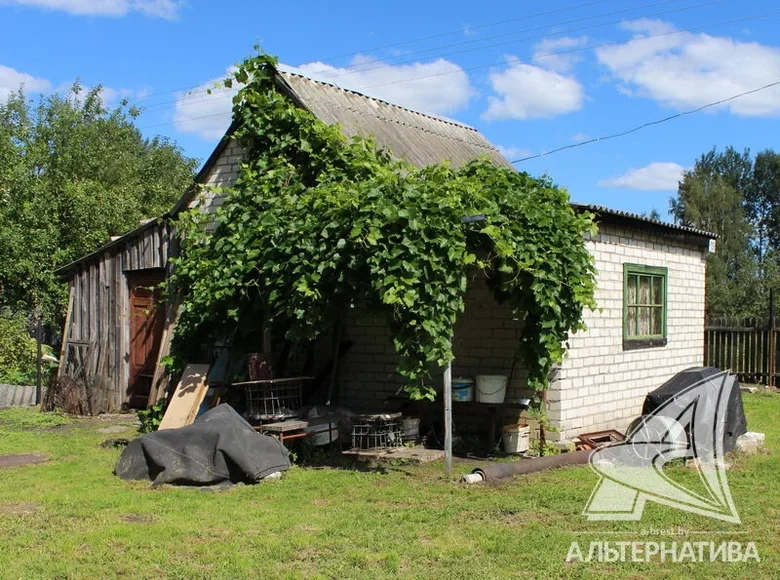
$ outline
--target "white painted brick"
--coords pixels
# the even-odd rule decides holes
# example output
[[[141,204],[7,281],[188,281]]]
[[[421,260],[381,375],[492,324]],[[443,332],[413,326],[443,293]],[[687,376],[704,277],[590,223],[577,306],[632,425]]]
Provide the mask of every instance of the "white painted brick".
[[[560,424],[562,439],[570,439],[580,432],[611,428],[625,429],[628,421],[639,413],[645,394],[682,369],[702,363],[703,352],[704,294],[705,257],[699,250],[638,232],[629,232],[608,226],[602,227],[598,236],[588,244],[595,258],[595,264],[599,273],[596,297],[601,312],[586,312],[585,320],[590,330],[571,337],[569,355],[563,364],[559,391],[562,405],[566,408],[566,401],[576,401],[580,407],[578,414],[583,423],[565,418]],[[668,267],[668,342],[667,347],[634,351],[622,351],[623,262],[662,266]],[[589,381],[595,376],[595,393]]]

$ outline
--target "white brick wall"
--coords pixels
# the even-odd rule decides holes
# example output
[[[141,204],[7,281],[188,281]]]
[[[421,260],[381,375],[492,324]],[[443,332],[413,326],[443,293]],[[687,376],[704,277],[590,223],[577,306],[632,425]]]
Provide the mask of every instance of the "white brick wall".
[[[202,200],[204,211],[208,213],[214,213],[222,205],[223,196],[216,194],[212,188],[224,188],[231,187],[238,177],[240,165],[244,156],[244,151],[237,142],[231,140],[217,160],[204,181],[201,197],[194,199],[188,206],[193,207]]]
[[[465,310],[455,327],[453,349],[456,358],[453,364],[453,376],[474,376],[478,374],[496,374],[509,375],[518,352],[522,323],[512,319],[510,306],[498,304],[481,276],[475,276],[469,283],[465,299]],[[392,335],[383,315],[359,309],[350,314],[345,322],[344,338],[354,342],[347,355],[342,359],[339,374],[340,403],[353,406],[381,408],[382,401],[397,392],[403,384],[403,379],[396,371],[398,360],[392,341]],[[507,400],[518,399],[524,392],[526,370],[519,361],[512,382],[507,391]],[[329,360],[331,339],[322,340],[318,361]],[[441,376],[437,374],[432,381],[435,387],[441,389]]]
[[[703,364],[705,251],[674,241],[663,243],[660,237],[603,225],[597,238],[586,242],[595,259],[598,275],[596,298],[599,310],[584,314],[588,329],[571,337],[567,357],[562,364],[559,379],[550,387],[548,417],[562,431],[553,436],[563,440],[571,439],[581,433],[613,428],[624,431],[631,420],[640,413],[645,395],[676,373],[688,367]],[[623,263],[667,267],[667,346],[624,351],[622,330],[623,304]]]
[[[639,414],[644,396],[678,371],[703,362],[703,345],[705,257],[703,250],[678,242],[610,226],[603,226],[596,238],[586,243],[595,257],[598,272],[597,311],[585,314],[588,330],[571,337],[569,353],[561,366],[559,377],[548,392],[548,417],[561,431],[550,436],[566,441],[584,432],[613,428],[623,431],[631,419]],[[482,279],[470,280],[466,298],[466,310],[455,327],[453,375],[509,374],[518,346],[521,324],[513,320],[509,306],[497,304]],[[345,336],[355,344],[342,361],[339,375],[341,402],[349,405],[377,408],[384,399],[398,391],[403,381],[395,370],[397,361],[389,328],[382,317],[361,310],[351,313],[345,325]],[[669,341],[665,347],[626,351],[622,347],[623,263],[668,267],[667,333]],[[213,214],[221,204],[223,198],[209,191],[208,187],[229,187],[236,181],[243,152],[237,143],[231,142],[215,164],[205,183],[205,211]],[[512,400],[524,394],[525,368],[519,367],[506,398]],[[322,340],[318,361],[330,361],[330,340]],[[435,384],[440,387],[440,376],[435,376]],[[473,416],[475,422],[486,418]]]

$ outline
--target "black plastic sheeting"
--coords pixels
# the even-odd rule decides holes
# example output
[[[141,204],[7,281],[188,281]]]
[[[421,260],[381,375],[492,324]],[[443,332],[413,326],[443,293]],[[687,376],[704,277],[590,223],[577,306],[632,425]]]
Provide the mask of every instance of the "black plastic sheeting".
[[[239,483],[255,483],[272,473],[286,471],[290,466],[287,449],[276,439],[258,433],[229,405],[223,404],[206,412],[191,425],[177,429],[162,430],[144,435],[130,443],[119,458],[115,472],[123,480],[151,480],[154,485],[167,484],[201,486],[224,485]]]
[[[719,368],[712,367],[692,367],[677,374],[646,396],[641,415],[649,415],[674,396],[681,391],[706,379],[722,372]],[[738,437],[747,432],[747,421],[744,413],[739,382],[735,379],[727,400],[726,421],[724,432],[724,452],[731,452],[734,448]],[[712,382],[714,387],[717,382]]]

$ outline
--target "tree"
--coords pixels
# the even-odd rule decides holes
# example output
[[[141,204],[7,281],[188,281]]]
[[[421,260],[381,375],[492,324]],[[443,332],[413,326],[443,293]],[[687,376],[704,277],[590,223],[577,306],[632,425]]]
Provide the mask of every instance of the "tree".
[[[766,150],[757,154],[753,166],[753,172],[746,193],[746,208],[758,235],[758,246],[759,256],[763,257],[766,251],[780,249],[780,155],[771,150]]]
[[[733,316],[765,316],[770,288],[780,289],[780,155],[771,150],[764,150],[751,159],[749,149],[739,153],[731,146],[720,152],[714,148],[700,157],[692,170],[686,173],[678,191],[678,197],[671,199],[671,209],[678,223],[698,227],[719,234],[717,253],[708,258],[707,310],[709,314]]]
[[[25,311],[40,310],[48,323],[58,324],[62,317],[66,296],[65,286],[52,274],[54,270],[107,242],[111,236],[121,234],[138,226],[141,219],[163,215],[192,181],[196,160],[185,157],[179,147],[165,138],[144,139],[134,122],[140,111],[124,102],[112,110],[104,105],[100,87],[86,91],[76,82],[65,95],[42,96],[36,105],[20,90],[0,106],[0,224],[0,306]]]
[[[738,182],[717,170],[713,170],[707,154],[695,164],[693,169],[685,173],[679,187],[677,199],[671,199],[671,210],[677,223],[709,231],[718,235],[717,252],[708,256],[706,283],[707,287],[706,306],[707,314],[747,315],[746,308],[757,302],[756,265],[751,244],[753,229],[747,218],[743,204],[743,194],[733,185]]]

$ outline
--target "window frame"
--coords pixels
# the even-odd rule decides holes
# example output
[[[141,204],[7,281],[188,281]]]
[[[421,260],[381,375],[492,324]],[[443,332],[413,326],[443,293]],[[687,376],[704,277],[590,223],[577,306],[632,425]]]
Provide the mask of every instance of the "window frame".
[[[623,335],[623,350],[631,350],[658,347],[663,347],[667,346],[668,288],[668,267],[651,266],[632,263],[623,263],[623,313],[622,317]],[[628,332],[628,312],[629,306],[628,301],[629,293],[628,289],[629,279],[632,276],[650,276],[662,278],[662,312],[661,321],[662,333],[655,335],[642,335],[630,336]],[[639,292],[639,284],[636,291]],[[634,307],[640,308],[635,304]]]

